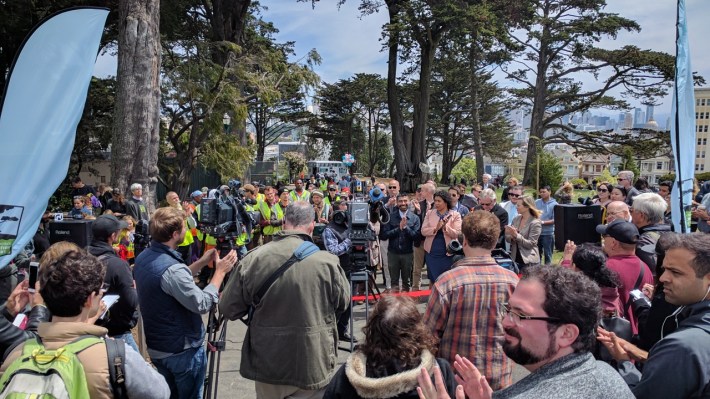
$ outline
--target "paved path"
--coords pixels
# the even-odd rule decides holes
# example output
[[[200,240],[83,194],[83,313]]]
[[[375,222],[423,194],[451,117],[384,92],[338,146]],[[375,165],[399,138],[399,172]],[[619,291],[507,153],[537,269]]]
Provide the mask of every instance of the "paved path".
[[[252,399],[256,398],[253,381],[244,379],[239,372],[242,345],[246,330],[246,326],[240,321],[229,321],[227,325],[227,337],[226,348],[222,355],[220,366],[218,390],[218,398],[231,398]],[[354,328],[356,339],[363,340],[362,328],[365,323],[365,304],[354,306]],[[524,368],[514,365],[514,381],[517,381],[529,373]],[[339,350],[338,355],[338,368],[346,361],[349,351]],[[418,307],[422,315],[426,307],[427,296],[418,299],[420,303]],[[349,343],[340,342],[340,347],[349,350]],[[286,353],[284,361],[289,361]],[[421,284],[429,283],[426,279]]]

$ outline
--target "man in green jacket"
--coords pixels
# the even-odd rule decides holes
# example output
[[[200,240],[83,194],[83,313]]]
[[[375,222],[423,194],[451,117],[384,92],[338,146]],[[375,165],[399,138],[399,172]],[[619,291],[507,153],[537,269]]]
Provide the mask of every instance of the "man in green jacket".
[[[336,321],[350,303],[350,285],[337,257],[325,251],[318,251],[290,266],[271,286],[256,307],[243,343],[240,372],[244,378],[255,380],[257,398],[262,399],[284,398],[293,396],[304,397],[319,397],[334,373],[337,362],[337,334]],[[289,259],[304,241],[310,241],[314,225],[313,207],[307,201],[299,201],[285,208],[284,229],[275,234],[272,242],[263,245],[251,251],[241,261],[227,284],[220,301],[219,309],[227,318],[234,320],[246,315],[256,293],[270,276]],[[294,355],[285,363],[284,356],[290,353]]]

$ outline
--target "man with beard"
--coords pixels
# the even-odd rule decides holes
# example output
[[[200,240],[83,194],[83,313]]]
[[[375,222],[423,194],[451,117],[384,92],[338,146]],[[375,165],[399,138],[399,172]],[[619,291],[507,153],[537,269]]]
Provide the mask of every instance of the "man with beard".
[[[503,350],[508,357],[528,370],[530,374],[508,388],[493,392],[485,378],[468,359],[457,356],[454,366],[467,396],[471,399],[486,398],[556,399],[569,398],[635,398],[618,373],[606,363],[595,360],[590,352],[595,344],[595,329],[601,313],[600,289],[592,280],[580,273],[557,266],[542,266],[526,269],[508,303],[501,303],[502,325],[505,332]],[[447,397],[441,382],[441,373],[435,371],[436,388],[427,375],[419,374],[420,387],[425,397],[442,399]]]
[[[391,208],[389,223],[383,225],[381,235],[385,240],[380,240],[388,243],[388,265],[393,286],[395,291],[400,291],[400,275],[401,277],[401,289],[406,292],[410,292],[413,261],[413,239],[418,236],[420,228],[420,222],[418,216],[409,210],[409,200],[407,194],[399,194],[396,196],[397,208]]]

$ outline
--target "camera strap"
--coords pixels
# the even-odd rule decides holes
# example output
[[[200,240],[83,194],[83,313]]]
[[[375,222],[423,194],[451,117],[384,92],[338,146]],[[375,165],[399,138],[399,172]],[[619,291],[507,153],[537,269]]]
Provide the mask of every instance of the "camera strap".
[[[291,257],[275,271],[270,276],[261,286],[252,299],[252,303],[249,307],[246,316],[239,319],[248,326],[251,322],[256,308],[260,303],[262,299],[269,289],[281,275],[282,275],[294,264],[321,250],[312,242],[310,241],[303,241],[295,251]]]
[[[645,273],[643,261],[639,260],[640,272],[635,284],[632,290],[635,289],[639,289],[643,279]],[[625,308],[626,315],[630,318],[631,303],[632,303],[630,292],[629,293],[627,297],[626,310]]]

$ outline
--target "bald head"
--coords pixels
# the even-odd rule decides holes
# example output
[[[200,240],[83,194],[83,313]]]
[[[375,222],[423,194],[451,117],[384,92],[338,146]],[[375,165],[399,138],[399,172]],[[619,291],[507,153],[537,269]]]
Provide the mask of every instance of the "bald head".
[[[621,201],[613,201],[607,205],[606,220],[607,224],[617,219],[628,221],[631,215],[627,204]]]

